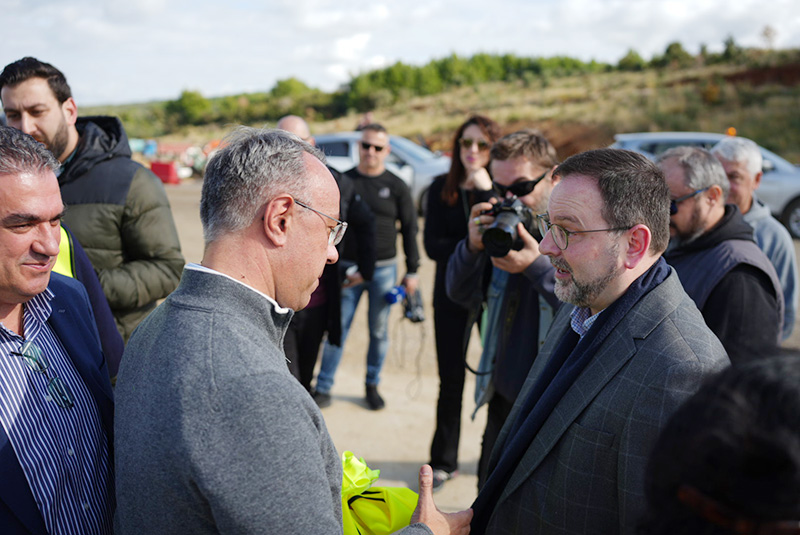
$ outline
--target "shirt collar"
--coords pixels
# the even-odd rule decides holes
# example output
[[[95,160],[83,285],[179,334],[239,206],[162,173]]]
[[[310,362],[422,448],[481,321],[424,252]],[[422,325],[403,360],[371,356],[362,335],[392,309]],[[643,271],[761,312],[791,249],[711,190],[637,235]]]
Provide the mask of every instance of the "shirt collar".
[[[574,332],[578,334],[581,339],[583,338],[585,334],[589,331],[596,320],[602,312],[601,311],[593,315],[591,314],[591,310],[587,307],[575,307],[571,313],[571,320],[570,325]]]
[[[256,289],[226,274],[196,263],[189,263],[185,265],[185,269],[190,270],[203,272],[227,278],[232,281],[245,287],[261,296],[270,302],[275,308],[276,312],[283,314],[291,313],[291,309],[282,307],[271,297]]]
[[[44,291],[34,297],[27,302],[23,304],[23,322],[25,339],[33,339],[49,318],[52,312],[52,307],[50,303],[54,296],[54,294],[48,286]],[[5,336],[18,337],[20,336],[10,330],[0,322],[0,328]]]

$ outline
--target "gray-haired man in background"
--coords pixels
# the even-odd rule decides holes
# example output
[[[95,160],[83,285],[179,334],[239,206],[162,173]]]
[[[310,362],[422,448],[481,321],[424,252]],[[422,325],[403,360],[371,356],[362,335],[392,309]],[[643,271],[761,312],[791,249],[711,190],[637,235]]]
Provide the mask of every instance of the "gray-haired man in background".
[[[711,153],[720,161],[728,177],[730,188],[727,201],[737,205],[745,220],[753,229],[753,233],[756,243],[769,259],[775,269],[783,290],[784,302],[784,311],[782,336],[784,340],[790,336],[794,327],[800,289],[800,284],[793,240],[787,229],[771,215],[770,209],[757,197],[755,191],[760,185],[763,173],[762,167],[763,158],[757,144],[748,139],[739,137],[726,137],[711,149]]]

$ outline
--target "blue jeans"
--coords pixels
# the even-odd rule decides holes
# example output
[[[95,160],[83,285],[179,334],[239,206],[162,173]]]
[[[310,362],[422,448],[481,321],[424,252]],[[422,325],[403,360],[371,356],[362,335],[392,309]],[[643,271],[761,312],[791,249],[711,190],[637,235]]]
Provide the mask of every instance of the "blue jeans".
[[[341,346],[335,346],[325,341],[320,370],[317,380],[316,390],[321,393],[329,393],[334,383],[334,376],[340,362],[343,350],[356,309],[362,294],[366,289],[369,299],[368,321],[369,329],[369,345],[367,353],[367,366],[366,385],[375,386],[379,383],[379,376],[388,348],[388,320],[391,306],[384,297],[397,282],[397,268],[395,264],[376,268],[372,280],[349,288],[342,289],[341,312],[342,329],[341,336]]]

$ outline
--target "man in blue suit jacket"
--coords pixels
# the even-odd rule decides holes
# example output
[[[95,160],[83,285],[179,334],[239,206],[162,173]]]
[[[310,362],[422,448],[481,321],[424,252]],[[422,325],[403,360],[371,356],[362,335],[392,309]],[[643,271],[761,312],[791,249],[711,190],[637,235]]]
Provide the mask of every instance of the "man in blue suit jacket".
[[[496,443],[489,462],[489,477],[475,502],[471,534],[598,534],[633,533],[644,508],[644,468],[652,445],[670,415],[711,374],[730,364],[724,350],[681,285],[675,272],[661,257],[669,239],[669,193],[662,172],[644,157],[628,151],[603,149],[572,156],[554,171],[562,178],[551,194],[547,212],[539,218],[543,238],[539,249],[556,268],[556,297],[572,306],[561,307]]]
[[[0,126],[0,532],[6,535],[29,533],[110,534],[114,506],[113,465],[111,454],[113,419],[112,393],[106,364],[86,291],[79,282],[50,272],[59,249],[60,219],[64,209],[54,171],[59,165],[45,148],[32,138],[13,129]]]

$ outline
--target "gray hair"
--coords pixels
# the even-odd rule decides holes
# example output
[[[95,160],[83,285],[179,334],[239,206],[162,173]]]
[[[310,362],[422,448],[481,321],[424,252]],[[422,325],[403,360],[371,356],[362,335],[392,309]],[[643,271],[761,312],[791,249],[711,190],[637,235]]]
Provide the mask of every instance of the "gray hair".
[[[687,146],[680,146],[667,150],[658,157],[656,161],[659,165],[668,160],[674,159],[683,168],[686,178],[686,185],[693,190],[701,189],[716,185],[722,189],[724,200],[728,196],[730,185],[724,169],[718,159],[708,151],[700,148]]]
[[[225,139],[227,143],[209,162],[206,168],[200,203],[200,214],[206,243],[212,242],[225,234],[239,231],[249,226],[267,203],[280,193],[298,195],[309,187],[307,168],[302,155],[307,152],[325,164],[325,158],[322,152],[290,133],[280,130],[265,130],[246,127],[239,127]]]
[[[59,168],[60,164],[46,147],[27,134],[14,128],[6,126],[0,126],[0,175],[18,175],[26,173],[39,174],[49,170],[55,173]]]
[[[726,137],[721,140],[711,149],[711,153],[719,157],[732,162],[745,163],[749,173],[753,176],[762,171],[763,159],[761,152],[757,144],[750,139],[739,137]]]

